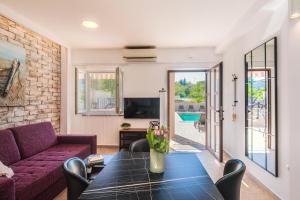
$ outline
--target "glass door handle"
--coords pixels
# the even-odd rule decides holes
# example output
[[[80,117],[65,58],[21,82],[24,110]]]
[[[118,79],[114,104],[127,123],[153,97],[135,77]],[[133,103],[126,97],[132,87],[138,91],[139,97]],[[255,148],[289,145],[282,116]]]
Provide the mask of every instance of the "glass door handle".
[[[224,120],[223,113],[225,112],[221,109],[219,110],[217,110],[215,111],[219,113],[219,118],[220,120]]]

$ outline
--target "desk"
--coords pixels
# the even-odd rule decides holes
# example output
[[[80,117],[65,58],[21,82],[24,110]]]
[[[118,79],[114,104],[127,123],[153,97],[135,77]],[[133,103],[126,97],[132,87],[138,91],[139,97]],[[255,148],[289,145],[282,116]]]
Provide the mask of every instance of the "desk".
[[[141,139],[146,138],[147,130],[146,128],[130,128],[128,129],[121,129],[119,132],[119,150],[123,149],[127,149],[128,150],[131,143],[137,140]]]
[[[140,153],[120,152],[114,156],[90,185],[86,189],[82,194],[79,199],[85,200],[89,199],[110,200],[223,200],[223,198],[219,192],[196,155],[192,153],[171,153],[166,155],[165,160],[165,172],[162,174],[154,174],[149,172],[149,153]]]

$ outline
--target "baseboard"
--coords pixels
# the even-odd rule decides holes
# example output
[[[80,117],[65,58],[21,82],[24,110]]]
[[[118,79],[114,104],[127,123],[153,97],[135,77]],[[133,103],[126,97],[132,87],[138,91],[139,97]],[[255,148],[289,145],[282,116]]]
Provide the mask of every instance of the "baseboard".
[[[117,145],[97,145],[98,148],[104,148],[102,147],[109,148],[119,148],[119,146]]]
[[[269,192],[272,196],[275,199],[279,200],[283,199],[281,198],[277,195],[265,185],[258,179],[253,175],[250,172],[246,171],[247,175],[249,176],[257,182],[259,186],[263,188]],[[223,150],[229,157],[230,158],[235,158],[229,153],[227,152],[229,151]]]
[[[274,199],[280,200],[283,198],[281,198],[277,195],[271,190],[266,186],[258,179],[253,175],[251,173],[247,172],[247,175],[254,179],[258,184],[269,192],[270,192],[270,193]]]
[[[223,153],[224,151],[230,158],[234,158],[234,156],[230,153],[228,153],[230,152],[225,149],[223,149]]]

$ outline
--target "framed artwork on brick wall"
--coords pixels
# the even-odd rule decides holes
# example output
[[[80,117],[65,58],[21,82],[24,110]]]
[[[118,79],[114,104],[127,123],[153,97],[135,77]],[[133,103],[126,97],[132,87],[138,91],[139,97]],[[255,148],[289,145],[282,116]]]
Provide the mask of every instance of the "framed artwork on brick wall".
[[[26,56],[25,49],[7,42],[0,41],[0,106],[23,106],[25,103],[25,92],[26,76],[27,72],[26,67]]]

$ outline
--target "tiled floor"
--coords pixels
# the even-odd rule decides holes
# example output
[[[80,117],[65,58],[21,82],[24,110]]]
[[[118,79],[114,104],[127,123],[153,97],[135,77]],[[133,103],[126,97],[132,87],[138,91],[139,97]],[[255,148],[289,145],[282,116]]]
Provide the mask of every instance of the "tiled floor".
[[[243,178],[241,189],[241,200],[277,200],[278,198],[272,193],[263,185],[249,174],[246,172]],[[215,183],[222,176],[224,165],[224,164],[229,158],[228,154],[224,154],[224,163],[220,163],[211,155],[209,151],[205,150],[204,152],[198,153],[198,155],[202,163],[209,174]]]
[[[275,200],[278,199],[259,182],[250,175],[246,173],[243,180],[241,188],[241,200]],[[222,175],[223,170],[224,166],[224,163],[219,163],[208,151],[204,150],[198,153],[197,153],[199,158],[214,182],[218,180]],[[98,148],[98,153],[105,154],[112,154],[117,152],[119,148],[111,147],[107,147],[105,148],[102,147]],[[58,195],[55,199],[56,200],[67,200],[67,192],[65,189],[63,192]],[[224,155],[224,159],[225,161],[229,159],[228,155]]]
[[[201,126],[200,130],[194,126],[194,122],[192,121],[183,121],[176,112],[175,114],[175,134],[172,138],[170,144],[171,149],[178,151],[183,151],[196,152],[201,152],[204,148],[205,150],[205,128]]]

